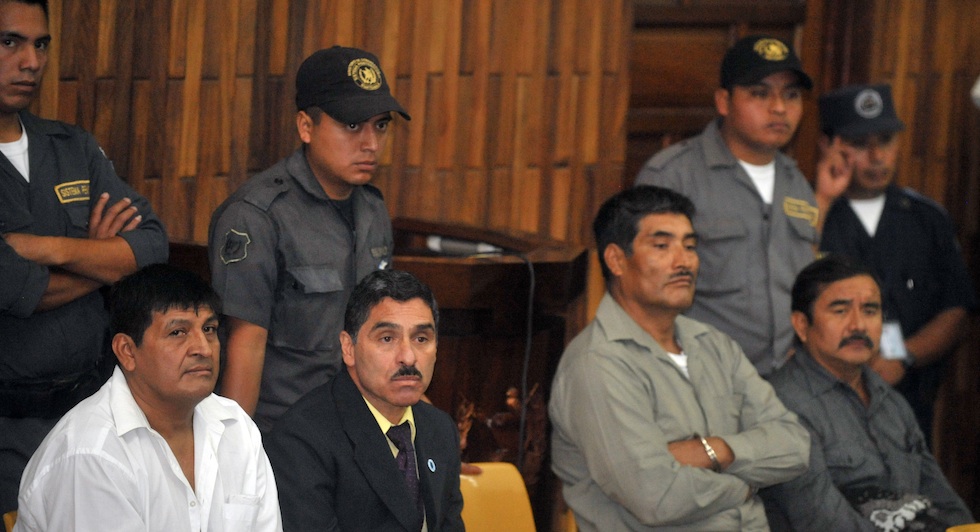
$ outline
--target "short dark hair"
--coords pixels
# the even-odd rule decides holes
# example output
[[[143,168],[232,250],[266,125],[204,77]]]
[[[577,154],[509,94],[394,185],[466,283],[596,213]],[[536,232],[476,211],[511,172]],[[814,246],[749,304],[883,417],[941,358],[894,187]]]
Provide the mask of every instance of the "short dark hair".
[[[110,296],[110,328],[112,335],[122,333],[131,337],[138,347],[141,343],[145,332],[152,322],[153,312],[164,312],[173,308],[198,310],[203,307],[209,308],[217,314],[221,314],[221,305],[220,298],[210,286],[194,273],[166,264],[154,264],[145,267],[132,274],[125,277],[113,286]]]
[[[632,256],[632,244],[639,230],[639,223],[646,216],[652,214],[667,213],[684,215],[691,221],[696,213],[693,202],[685,196],[670,189],[647,185],[641,185],[620,192],[607,199],[600,208],[593,223],[594,235],[598,249],[598,255],[603,277],[607,283],[612,279],[612,275],[603,257],[604,251],[608,245],[615,244],[624,250],[628,256]]]
[[[49,9],[47,0],[0,0],[0,4],[7,2],[14,2],[29,5],[37,5],[41,7],[47,19],[49,16]]]
[[[867,276],[872,278],[880,288],[880,283],[874,273],[862,263],[852,258],[842,255],[830,254],[809,264],[797,276],[792,289],[791,311],[801,311],[812,324],[813,316],[813,305],[825,289],[831,284],[835,282],[860,276]]]
[[[399,302],[406,302],[416,298],[420,299],[428,306],[432,313],[434,325],[438,331],[439,315],[437,303],[429,287],[424,284],[409,272],[397,270],[376,270],[364,278],[355,288],[348,301],[345,314],[344,329],[356,345],[358,332],[366,321],[372,309],[384,299],[389,298]]]
[[[311,106],[304,109],[303,110],[310,118],[314,125],[318,125],[326,113],[320,108],[316,106]]]

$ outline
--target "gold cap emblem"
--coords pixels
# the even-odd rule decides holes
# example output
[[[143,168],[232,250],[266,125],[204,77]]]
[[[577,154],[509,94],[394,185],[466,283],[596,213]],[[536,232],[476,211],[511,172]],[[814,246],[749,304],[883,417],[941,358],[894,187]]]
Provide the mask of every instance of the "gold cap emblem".
[[[757,41],[753,46],[753,50],[762,58],[769,61],[782,61],[786,59],[789,53],[788,47],[783,43],[777,39],[765,38]]]
[[[360,58],[354,60],[349,63],[347,71],[349,75],[357,86],[365,90],[373,91],[381,88],[382,79],[382,75],[378,66],[370,60],[365,58]]]

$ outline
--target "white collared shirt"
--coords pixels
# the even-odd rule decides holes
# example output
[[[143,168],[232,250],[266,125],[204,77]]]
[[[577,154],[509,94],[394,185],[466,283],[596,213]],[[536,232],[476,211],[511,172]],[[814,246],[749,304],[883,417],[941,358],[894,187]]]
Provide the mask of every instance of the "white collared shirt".
[[[183,530],[209,532],[282,531],[282,526],[274,477],[257,428],[236,402],[212,394],[195,407],[193,426],[194,430],[196,490],[191,488],[166,440],[152,428],[134,399],[120,368],[116,368],[111,379],[95,394],[68,412],[47,436],[30,461],[22,477],[19,496],[17,530],[99,531],[104,530],[133,531]]]

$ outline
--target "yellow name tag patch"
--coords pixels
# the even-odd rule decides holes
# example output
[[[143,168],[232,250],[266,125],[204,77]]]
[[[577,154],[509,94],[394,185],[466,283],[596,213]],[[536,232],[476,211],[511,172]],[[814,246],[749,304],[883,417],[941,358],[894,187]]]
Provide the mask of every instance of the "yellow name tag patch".
[[[90,200],[90,180],[81,180],[59,184],[54,189],[61,204]]]
[[[784,213],[788,216],[807,220],[811,226],[816,227],[818,222],[819,210],[807,202],[803,200],[788,197],[784,199],[783,205]]]

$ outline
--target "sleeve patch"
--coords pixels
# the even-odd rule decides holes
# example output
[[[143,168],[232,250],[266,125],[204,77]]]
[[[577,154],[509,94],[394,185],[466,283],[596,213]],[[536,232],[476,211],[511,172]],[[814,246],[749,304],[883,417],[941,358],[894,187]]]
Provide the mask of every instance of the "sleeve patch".
[[[247,247],[251,240],[248,234],[231,229],[225,235],[225,240],[221,249],[220,258],[225,265],[244,260],[247,256]]]

